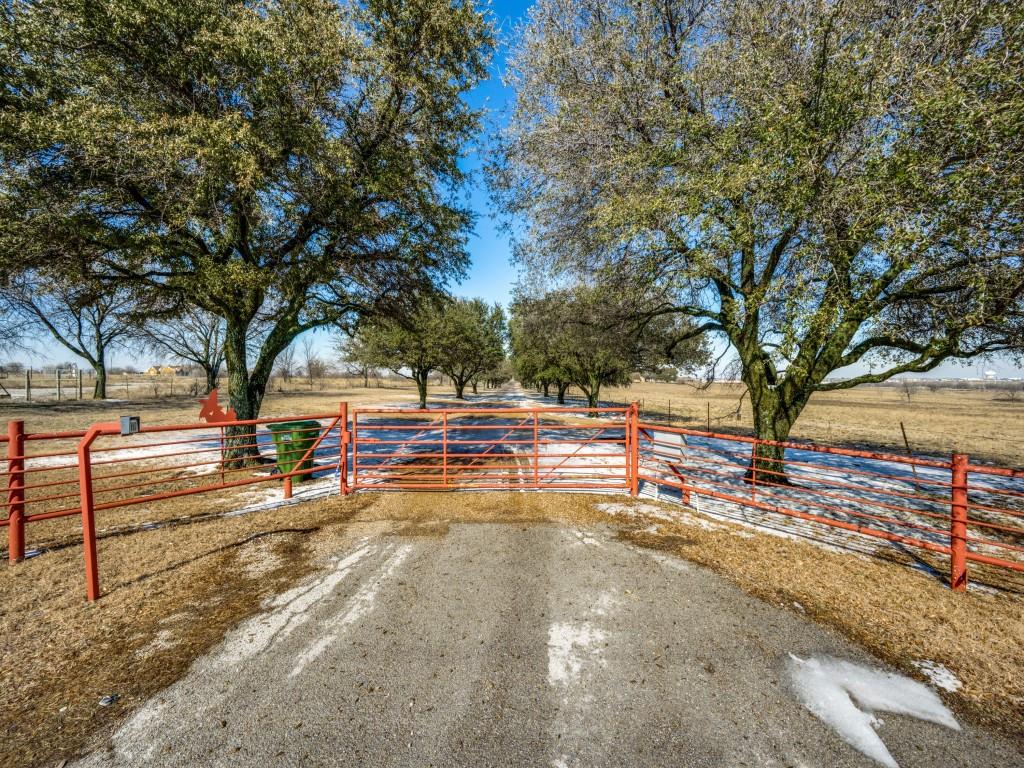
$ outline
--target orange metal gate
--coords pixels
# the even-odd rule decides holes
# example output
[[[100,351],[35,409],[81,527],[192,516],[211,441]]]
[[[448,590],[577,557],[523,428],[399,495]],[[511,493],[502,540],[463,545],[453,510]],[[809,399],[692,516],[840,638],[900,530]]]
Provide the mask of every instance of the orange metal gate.
[[[636,467],[631,466],[629,444],[635,438],[636,406],[609,408],[462,408],[416,410],[389,408],[365,408],[352,411],[352,471],[349,485],[352,490],[442,490],[461,489],[630,490]]]

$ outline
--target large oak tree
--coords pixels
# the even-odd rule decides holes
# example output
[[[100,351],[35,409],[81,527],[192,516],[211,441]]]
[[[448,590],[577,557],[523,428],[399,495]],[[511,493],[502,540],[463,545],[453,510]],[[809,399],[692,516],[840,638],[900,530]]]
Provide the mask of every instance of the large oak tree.
[[[532,268],[585,273],[621,285],[658,286],[667,299],[650,311],[694,318],[693,332],[716,334],[733,348],[751,397],[757,436],[784,441],[811,395],[932,369],[946,360],[1020,349],[1024,284],[1022,181],[1024,177],[1024,5],[996,0],[915,2],[910,0],[539,0],[521,33],[509,69],[517,99],[493,173],[499,201],[528,222],[520,253]],[[760,449],[764,470],[782,472],[780,451]]]
[[[1,6],[0,69],[6,82],[0,94],[0,276],[32,267],[106,276],[148,293],[164,313],[192,305],[223,319],[231,404],[240,418],[256,418],[276,356],[300,333],[443,283],[463,271],[469,213],[454,200],[462,176],[457,163],[462,144],[477,127],[478,116],[461,98],[485,74],[491,39],[489,19],[468,0],[25,0]],[[262,337],[254,340],[251,328],[262,323]]]

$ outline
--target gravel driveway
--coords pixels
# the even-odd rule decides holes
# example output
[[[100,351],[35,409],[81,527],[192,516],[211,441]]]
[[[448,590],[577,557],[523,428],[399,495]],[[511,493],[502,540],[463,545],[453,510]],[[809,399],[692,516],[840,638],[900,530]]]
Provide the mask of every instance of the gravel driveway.
[[[197,661],[187,676],[149,702],[81,765],[594,766],[878,766],[798,702],[789,678],[790,653],[802,658],[832,656],[879,667],[864,652],[795,613],[762,603],[701,567],[623,543],[609,529],[496,523],[419,526],[374,525],[355,546],[334,556],[330,568],[279,598],[262,614],[235,629],[215,652]],[[885,713],[876,731],[900,766],[1012,766],[1024,763],[1013,747],[966,725],[960,732],[906,716]]]

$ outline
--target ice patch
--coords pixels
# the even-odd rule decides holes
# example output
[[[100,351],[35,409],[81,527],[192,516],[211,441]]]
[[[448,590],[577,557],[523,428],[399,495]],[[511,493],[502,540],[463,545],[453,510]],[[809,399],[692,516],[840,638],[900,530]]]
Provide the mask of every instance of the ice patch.
[[[299,655],[289,676],[294,677],[298,675],[336,641],[342,632],[373,609],[378,591],[385,580],[392,576],[396,570],[414,548],[410,543],[399,548],[385,565],[380,575],[363,585],[349,603],[343,612],[324,623],[324,634],[320,637]]]
[[[900,768],[874,729],[880,723],[873,713],[882,711],[911,716],[959,731],[960,726],[935,692],[923,684],[903,676],[874,669],[847,661],[828,657],[802,659],[790,653],[789,670],[796,694],[805,707],[837,732],[842,739],[859,751],[889,768]]]
[[[963,685],[961,681],[956,677],[952,671],[942,664],[929,660],[918,660],[911,663],[929,679],[931,683],[937,687],[950,692],[955,692],[961,689]]]
[[[588,623],[577,624],[563,623],[555,623],[549,627],[548,654],[548,681],[553,686],[568,686],[578,678],[585,662],[595,658],[599,661],[600,645],[605,641],[606,633]]]
[[[262,652],[278,637],[285,637],[310,618],[309,608],[335,590],[348,575],[352,567],[374,549],[365,545],[338,562],[335,568],[320,578],[287,591],[273,599],[270,604],[275,610],[267,614],[254,617],[232,633],[225,641],[215,661],[226,665],[238,663]]]

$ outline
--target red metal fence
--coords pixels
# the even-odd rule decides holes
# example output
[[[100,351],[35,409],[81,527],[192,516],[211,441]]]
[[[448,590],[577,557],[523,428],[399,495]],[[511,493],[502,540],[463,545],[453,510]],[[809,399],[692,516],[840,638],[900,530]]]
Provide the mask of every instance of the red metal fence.
[[[464,408],[437,410],[408,410],[389,408],[355,409],[352,420],[352,489],[451,490],[457,489],[554,490],[629,490],[629,457],[627,424],[636,409],[619,407],[615,408]]]
[[[309,478],[337,475],[339,492],[347,494],[347,405],[343,403],[337,412],[307,415],[317,426],[307,428],[310,445],[295,457],[293,471],[278,473],[273,464],[271,425],[294,421],[294,417],[228,421],[212,425],[207,423],[143,427],[135,435],[122,436],[120,422],[95,424],[85,431],[49,433],[26,433],[22,421],[12,421],[0,443],[6,443],[6,465],[0,478],[6,477],[7,497],[0,505],[5,513],[0,525],[8,527],[8,560],[15,564],[26,555],[25,529],[30,524],[72,516],[81,516],[88,599],[93,600],[100,596],[96,544],[96,513],[109,510],[216,491],[281,482],[284,498],[291,498],[293,483]],[[248,459],[236,458],[241,452],[249,455]]]
[[[749,472],[752,452],[766,441],[641,422],[636,405],[624,408],[467,408],[423,410],[380,408],[349,411],[343,403],[337,412],[298,417],[317,424],[305,427],[310,437],[292,471],[274,474],[270,427],[297,417],[145,427],[136,435],[122,436],[119,423],[97,424],[84,431],[39,434],[25,433],[22,422],[11,422],[4,437],[7,461],[0,476],[7,488],[0,525],[8,527],[8,557],[14,563],[26,556],[26,526],[69,516],[81,516],[88,599],[100,595],[96,543],[96,513],[192,495],[279,482],[285,487],[272,496],[290,498],[293,483],[308,477],[320,491],[481,489],[624,492],[665,497],[692,506],[712,516],[765,527],[776,521],[794,521],[819,539],[826,530],[849,541],[883,540],[911,552],[922,549],[949,557],[951,587],[966,589],[968,562],[1024,572],[1024,471],[971,465],[965,455],[955,454],[947,461],[781,442],[783,470]],[[238,461],[235,457],[241,448],[262,460]]]

